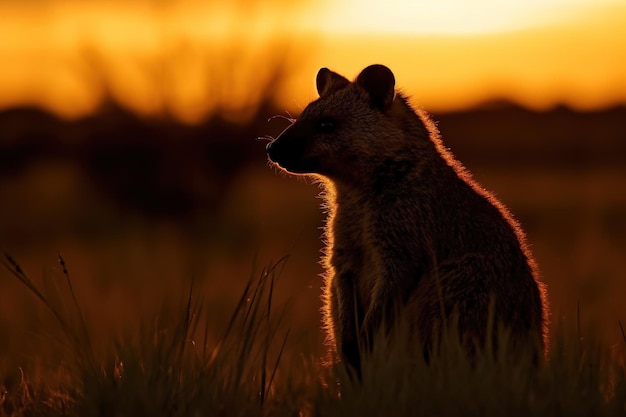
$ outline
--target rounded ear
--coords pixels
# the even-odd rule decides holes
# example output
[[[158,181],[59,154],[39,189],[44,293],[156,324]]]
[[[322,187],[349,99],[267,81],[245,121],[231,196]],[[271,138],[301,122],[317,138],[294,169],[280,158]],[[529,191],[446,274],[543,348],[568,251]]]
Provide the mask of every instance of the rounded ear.
[[[371,104],[383,111],[388,109],[391,105],[395,96],[395,77],[390,69],[383,65],[376,64],[367,67],[361,72],[357,78],[356,83],[366,91],[369,95],[371,100]]]
[[[339,90],[347,86],[350,82],[345,78],[337,73],[333,72],[326,68],[321,68],[318,73],[316,79],[316,85],[318,93],[320,97],[331,93]]]

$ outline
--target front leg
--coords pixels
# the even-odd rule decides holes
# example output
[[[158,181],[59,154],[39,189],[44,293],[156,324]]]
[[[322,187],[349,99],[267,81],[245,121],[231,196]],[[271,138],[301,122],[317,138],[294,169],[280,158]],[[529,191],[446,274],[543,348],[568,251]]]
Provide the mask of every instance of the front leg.
[[[402,321],[400,325],[410,325],[411,317],[407,316],[406,306],[408,300],[413,294],[421,276],[421,268],[401,270],[395,267],[381,272],[372,289],[371,296],[359,332],[364,348],[371,352],[376,337],[387,336],[397,324],[399,317]]]
[[[330,301],[332,324],[336,348],[343,362],[346,363],[350,372],[355,372],[360,379],[361,371],[361,358],[360,351],[359,330],[362,326],[363,320],[363,309],[357,297],[357,293],[355,290],[355,275],[348,270],[336,275],[331,284]]]
[[[379,288],[374,292],[369,305],[359,329],[359,337],[361,340],[362,346],[366,351],[371,352],[374,340],[378,336],[388,334],[394,322],[397,307],[395,304],[395,297],[392,296],[389,287],[385,285]]]

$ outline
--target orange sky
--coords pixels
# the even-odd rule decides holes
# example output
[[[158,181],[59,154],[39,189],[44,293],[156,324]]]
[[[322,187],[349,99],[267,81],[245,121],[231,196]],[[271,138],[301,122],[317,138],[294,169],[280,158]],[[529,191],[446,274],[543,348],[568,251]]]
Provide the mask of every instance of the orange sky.
[[[0,108],[29,103],[43,106],[69,118],[91,112],[106,94],[141,114],[169,113],[184,121],[194,122],[217,109],[230,116],[244,116],[252,111],[280,63],[286,65],[280,79],[280,101],[286,109],[297,111],[315,96],[313,81],[318,68],[325,65],[351,78],[362,68],[374,62],[385,63],[395,72],[398,85],[412,95],[416,103],[430,110],[453,110],[496,98],[510,99],[534,108],[545,108],[561,103],[585,110],[626,102],[626,3],[620,0],[493,0],[421,2],[403,0],[309,3],[293,6],[277,0],[268,3],[249,0],[227,7],[223,2],[191,1],[177,3],[152,1],[124,2],[41,1],[0,4]]]

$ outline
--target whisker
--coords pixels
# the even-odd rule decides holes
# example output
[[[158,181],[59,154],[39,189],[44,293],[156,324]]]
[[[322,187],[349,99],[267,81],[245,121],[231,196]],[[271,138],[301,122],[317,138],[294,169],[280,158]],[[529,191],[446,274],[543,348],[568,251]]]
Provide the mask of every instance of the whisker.
[[[275,115],[271,117],[266,121],[269,122],[275,119],[282,119],[287,120],[290,124],[291,125],[295,123],[296,119],[287,111],[284,112],[288,115],[287,116],[283,115]],[[270,135],[264,135],[256,138],[256,140],[262,140],[270,142],[272,142],[276,140],[276,138]]]
[[[283,115],[275,115],[269,118],[268,121],[269,122],[277,118],[283,119],[288,121],[292,124],[297,120],[288,113],[290,112],[286,112],[287,114],[287,116]]]
[[[273,136],[269,135],[266,135],[262,136],[256,137],[256,140],[262,140],[270,142],[272,142],[276,139]]]

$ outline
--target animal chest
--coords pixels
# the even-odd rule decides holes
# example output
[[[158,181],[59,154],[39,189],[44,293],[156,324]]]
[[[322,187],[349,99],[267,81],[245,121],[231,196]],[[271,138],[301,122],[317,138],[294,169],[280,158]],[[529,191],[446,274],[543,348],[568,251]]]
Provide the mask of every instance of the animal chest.
[[[384,278],[384,272],[381,264],[376,242],[371,235],[370,218],[362,206],[355,206],[349,215],[344,216],[342,211],[338,212],[333,223],[334,245],[332,249],[332,263],[335,270],[335,284],[339,286],[343,296],[350,297],[365,311],[371,306],[377,290],[380,286],[380,280]]]

